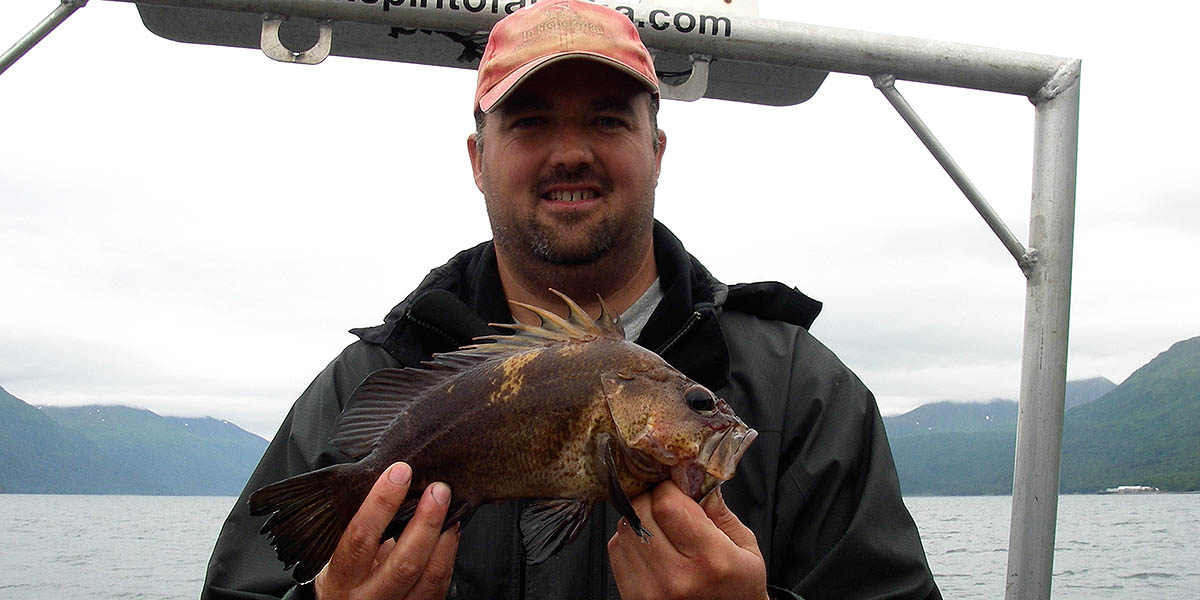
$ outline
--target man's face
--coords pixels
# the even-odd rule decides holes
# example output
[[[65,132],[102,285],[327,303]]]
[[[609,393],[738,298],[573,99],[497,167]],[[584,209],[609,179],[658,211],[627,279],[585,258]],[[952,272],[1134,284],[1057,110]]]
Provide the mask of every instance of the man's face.
[[[628,75],[588,60],[567,60],[542,69],[514,91],[504,103],[484,119],[482,152],[472,138],[468,143],[476,184],[484,195],[497,249],[558,265],[588,264],[648,233],[652,227],[654,196],[665,141],[654,128],[649,113],[650,95]]]

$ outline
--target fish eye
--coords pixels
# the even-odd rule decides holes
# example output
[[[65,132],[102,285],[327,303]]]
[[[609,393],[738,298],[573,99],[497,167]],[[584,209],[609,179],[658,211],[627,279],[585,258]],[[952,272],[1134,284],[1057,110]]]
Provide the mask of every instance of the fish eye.
[[[713,411],[716,407],[715,400],[711,392],[705,388],[699,385],[693,385],[684,392],[684,400],[692,410],[696,412],[705,413]]]

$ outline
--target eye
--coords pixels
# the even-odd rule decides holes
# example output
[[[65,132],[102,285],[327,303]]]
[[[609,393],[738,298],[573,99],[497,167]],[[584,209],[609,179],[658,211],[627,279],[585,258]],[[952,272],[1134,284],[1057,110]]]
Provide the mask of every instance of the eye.
[[[514,120],[511,125],[513,129],[529,129],[540,125],[543,121],[540,117],[532,116],[526,116]]]
[[[716,407],[713,395],[709,390],[699,385],[693,385],[684,392],[684,400],[693,411],[701,413],[705,413],[713,411]]]
[[[616,117],[608,116],[601,116],[596,119],[596,124],[603,128],[623,128],[626,124],[624,120]]]

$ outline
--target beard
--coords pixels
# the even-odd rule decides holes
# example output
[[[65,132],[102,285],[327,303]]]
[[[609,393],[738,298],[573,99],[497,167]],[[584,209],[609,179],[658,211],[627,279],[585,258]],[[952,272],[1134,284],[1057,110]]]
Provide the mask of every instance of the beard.
[[[606,218],[588,229],[585,233],[585,239],[580,244],[574,244],[564,238],[561,233],[530,218],[524,223],[523,232],[524,242],[535,257],[549,264],[559,266],[574,266],[592,263],[606,256],[618,241],[619,229],[611,219]]]
[[[562,222],[550,223],[539,220],[537,215],[519,216],[505,208],[507,202],[502,198],[485,193],[486,206],[496,244],[511,251],[522,254],[545,266],[572,267],[593,264],[612,254],[632,245],[632,240],[648,234],[653,222],[654,198],[654,186],[649,186],[641,200],[635,205],[592,222]],[[591,181],[610,194],[614,188],[608,179],[593,174],[589,171],[571,173],[557,169],[542,185],[560,182]]]

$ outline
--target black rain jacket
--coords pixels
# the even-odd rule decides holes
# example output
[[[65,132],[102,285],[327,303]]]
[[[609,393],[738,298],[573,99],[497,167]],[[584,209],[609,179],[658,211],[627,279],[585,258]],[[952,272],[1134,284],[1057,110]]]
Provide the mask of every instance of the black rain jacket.
[[[721,487],[728,506],[756,535],[766,563],[772,598],[940,600],[914,523],[902,501],[897,476],[876,401],[857,377],[807,331],[822,305],[779,282],[727,286],[715,280],[663,225],[655,223],[655,256],[664,296],[637,341],[728,401],[735,413],[760,434],[741,461],[735,477]],[[259,530],[265,518],[248,515],[247,498],[253,491],[287,477],[349,460],[329,443],[334,424],[355,387],[369,374],[381,368],[416,365],[434,352],[450,351],[479,335],[497,333],[485,323],[512,321],[502,290],[491,242],[459,253],[445,265],[431,272],[418,288],[388,314],[383,325],[351,331],[360,337],[333,360],[296,401],[222,528],[209,564],[201,599],[311,597],[309,587],[297,587]],[[620,515],[600,502],[581,537],[542,564],[530,568],[524,564],[519,531],[520,501],[480,507],[462,533],[449,599],[619,599],[609,568],[606,547]]]

